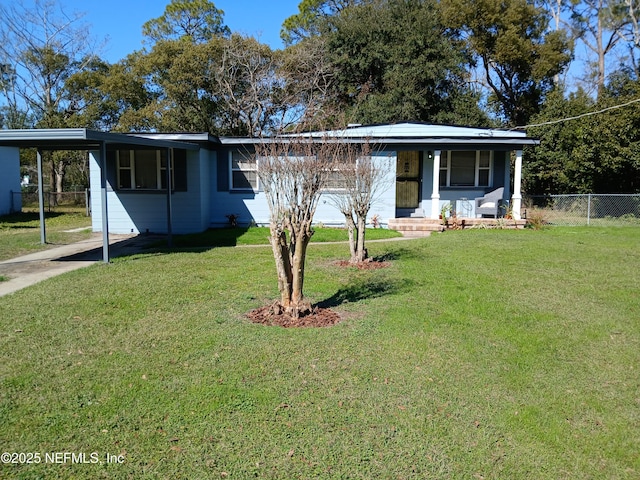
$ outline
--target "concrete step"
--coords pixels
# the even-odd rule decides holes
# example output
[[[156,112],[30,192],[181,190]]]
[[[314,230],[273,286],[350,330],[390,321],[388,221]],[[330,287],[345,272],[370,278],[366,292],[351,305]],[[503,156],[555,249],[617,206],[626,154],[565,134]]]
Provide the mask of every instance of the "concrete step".
[[[447,219],[447,226],[443,225],[442,221],[438,219],[416,218],[396,218],[389,220],[388,224],[389,228],[400,232],[406,236],[428,236],[432,231],[441,232],[448,228],[454,228],[452,219]],[[483,227],[488,228],[505,228],[514,229],[523,228],[526,224],[526,220],[519,220],[500,218],[496,219],[490,218],[464,218],[458,217],[456,227],[461,228]]]

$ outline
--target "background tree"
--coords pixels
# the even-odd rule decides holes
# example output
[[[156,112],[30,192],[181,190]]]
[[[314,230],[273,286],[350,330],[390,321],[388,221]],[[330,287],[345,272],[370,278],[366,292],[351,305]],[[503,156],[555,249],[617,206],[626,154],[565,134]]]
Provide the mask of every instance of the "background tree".
[[[571,24],[575,37],[580,39],[595,58],[591,61],[592,71],[595,78],[595,87],[599,96],[604,90],[607,73],[606,59],[616,46],[623,38],[623,30],[629,21],[623,0],[582,0],[573,4],[571,10]]]
[[[530,117],[537,112],[544,99],[545,94],[552,88],[554,77],[563,70],[571,58],[569,41],[562,31],[548,31],[548,17],[543,10],[524,0],[441,0],[445,24],[459,32],[469,51],[479,62],[484,72],[484,80],[490,92],[489,101],[501,118],[510,126],[526,125]]]
[[[36,0],[32,8],[28,8],[21,3],[0,4],[0,63],[3,67],[3,79],[0,83],[1,90],[0,94],[11,126],[35,126],[43,128],[71,127],[70,120],[74,113],[66,83],[73,74],[84,70],[95,55],[96,45],[91,40],[88,27],[81,23],[81,14],[68,14],[52,0]],[[49,155],[50,190],[62,191],[69,156]]]
[[[600,114],[587,117],[580,122],[580,131],[581,141],[574,150],[569,174],[575,185],[575,191],[582,193],[640,193],[640,103],[632,103],[625,107],[606,111]],[[630,78],[627,70],[610,75],[610,81],[601,94],[595,107],[595,111],[622,105],[640,98],[640,84],[637,80]]]
[[[572,165],[580,161],[574,157],[574,151],[581,142],[584,133],[581,128],[581,120],[577,120],[555,123],[545,123],[578,116],[593,110],[595,101],[583,90],[570,94],[565,98],[563,88],[557,88],[547,96],[545,103],[540,113],[531,118],[531,123],[543,125],[527,129],[527,134],[534,137],[540,138],[541,142],[539,146],[527,148],[525,152],[526,161],[523,165],[523,190],[529,194],[561,194],[576,193],[577,186],[571,172]]]
[[[559,91],[550,96],[541,114],[532,120],[539,125],[528,129],[527,134],[541,138],[541,145],[527,151],[523,174],[525,191],[530,194],[563,193],[640,193],[640,145],[639,124],[640,106],[636,101],[640,93],[640,83],[629,76],[628,70],[615,73],[597,101],[581,90],[564,98]]]
[[[277,122],[281,131],[285,131],[298,125],[304,125],[311,130],[319,130],[336,122],[340,115],[340,110],[334,94],[335,72],[327,53],[326,37],[316,35],[288,47],[279,54],[280,59],[278,72],[283,84],[283,88],[280,92],[282,96],[280,103],[286,107]]]
[[[298,13],[287,18],[283,23],[281,31],[281,37],[286,45],[291,45],[319,34],[327,18],[337,15],[348,6],[355,5],[366,2],[368,0],[302,0],[298,8]]]
[[[626,10],[628,21],[626,27],[623,31],[622,34],[628,45],[631,62],[636,79],[640,77],[640,61],[636,56],[640,51],[640,0],[624,0],[624,6]]]
[[[134,132],[139,131],[148,131],[155,127],[155,123],[150,122],[145,116],[145,106],[152,102],[154,94],[146,88],[145,78],[139,64],[140,53],[134,53],[118,63],[112,65],[97,58],[92,61],[86,69],[71,76],[67,83],[73,108],[73,116],[69,122],[75,125],[106,131]]]
[[[282,79],[278,72],[280,64],[278,56],[267,46],[250,37],[234,34],[223,44],[222,56],[216,76],[217,84],[222,104],[222,124],[227,134],[257,136],[270,130],[279,114],[286,108],[282,103]]]
[[[392,122],[402,120],[416,120],[440,123],[487,124],[487,119],[477,107],[477,99],[468,88],[463,67],[468,59],[461,54],[448,30],[441,23],[437,2],[429,0],[376,0],[346,7],[338,14],[327,20],[326,51],[334,71],[335,96],[346,117],[361,123]]]
[[[225,37],[230,35],[230,30],[223,22],[223,11],[216,8],[213,2],[206,0],[171,0],[161,17],[147,21],[142,28],[143,35],[152,43],[162,41],[186,39],[196,44],[205,43],[216,37]]]

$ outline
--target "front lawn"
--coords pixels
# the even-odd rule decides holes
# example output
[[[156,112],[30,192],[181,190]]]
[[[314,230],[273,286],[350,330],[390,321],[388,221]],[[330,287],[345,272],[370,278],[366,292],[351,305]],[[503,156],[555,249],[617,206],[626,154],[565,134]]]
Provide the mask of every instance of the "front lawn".
[[[259,245],[268,245],[269,227],[238,227],[236,228],[213,228],[202,233],[174,236],[172,244],[176,248],[206,248],[214,246]],[[346,229],[342,228],[320,227],[315,227],[311,242],[348,242],[348,234]],[[377,229],[367,228],[365,236],[366,240],[374,240],[387,239],[402,236],[399,232],[388,229]],[[161,241],[156,245],[161,248],[166,242]]]
[[[125,257],[60,276],[0,299],[0,443],[3,452],[39,452],[40,464],[0,464],[0,478],[112,478],[419,479],[430,478],[587,479],[640,477],[640,236],[636,229],[558,228],[535,231],[482,230],[450,231],[424,239],[369,244],[370,253],[391,260],[390,268],[370,270],[340,267],[335,262],[349,255],[345,244],[311,245],[305,286],[308,297],[341,313],[345,321],[334,327],[318,329],[286,329],[252,324],[242,315],[277,298],[276,278],[270,248],[213,248],[200,252],[152,253]],[[44,462],[46,452],[84,453],[87,463]]]
[[[45,227],[47,244],[42,245],[40,235],[39,212],[25,212],[8,215],[0,216],[0,261],[59,245],[68,244],[87,239],[91,234],[91,219],[85,214],[83,209],[75,209],[75,211],[63,213],[57,212],[49,212],[45,214]]]

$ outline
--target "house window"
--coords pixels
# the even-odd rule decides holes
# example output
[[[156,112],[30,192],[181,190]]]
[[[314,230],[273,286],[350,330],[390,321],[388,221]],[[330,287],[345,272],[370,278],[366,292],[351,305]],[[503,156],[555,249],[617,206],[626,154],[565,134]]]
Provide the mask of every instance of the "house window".
[[[349,189],[351,190],[357,188],[358,175],[362,175],[362,171],[358,169],[359,164],[364,161],[358,157],[355,162],[339,159],[328,172],[326,183],[325,190],[331,192],[340,192]]]
[[[124,190],[162,190],[167,188],[166,181],[167,155],[166,150],[123,150],[117,150],[117,176],[118,188]],[[175,189],[175,170],[173,167],[174,163],[172,158],[172,166],[171,170],[172,178],[172,189]]]
[[[440,187],[490,187],[493,152],[489,151],[449,151],[447,152],[442,152],[440,172]]]
[[[232,190],[258,190],[258,179],[257,164],[255,156],[242,151],[230,151],[231,171],[231,186]]]

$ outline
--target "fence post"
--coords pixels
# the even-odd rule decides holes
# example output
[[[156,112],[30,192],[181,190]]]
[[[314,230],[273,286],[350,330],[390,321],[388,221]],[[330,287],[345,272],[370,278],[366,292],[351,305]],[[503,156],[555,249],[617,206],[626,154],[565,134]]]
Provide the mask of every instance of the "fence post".
[[[591,203],[591,195],[589,192],[588,196],[588,200],[587,217],[587,226],[591,225],[590,224]]]
[[[89,196],[89,189],[85,189],[85,200],[86,216],[89,217],[90,215]]]

